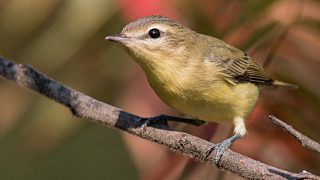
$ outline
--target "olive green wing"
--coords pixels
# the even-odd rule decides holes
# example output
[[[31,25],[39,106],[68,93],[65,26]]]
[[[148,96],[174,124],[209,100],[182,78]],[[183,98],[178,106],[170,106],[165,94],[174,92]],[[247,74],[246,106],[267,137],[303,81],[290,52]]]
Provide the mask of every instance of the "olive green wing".
[[[218,70],[224,78],[227,81],[233,84],[239,83],[250,82],[259,85],[274,85],[273,83],[275,82],[272,78],[265,74],[261,66],[257,62],[242,51],[234,47],[229,45],[223,41],[219,39],[201,34],[200,38],[202,43],[206,45],[202,45],[203,49],[201,49],[202,55],[205,61],[213,62],[217,66]]]
[[[274,80],[264,73],[263,69],[262,68],[257,62],[247,55],[247,54],[243,53],[242,56],[235,57],[231,59],[228,59],[228,62],[224,65],[225,67],[223,71],[227,78],[233,82],[237,83],[242,82],[249,82],[260,85],[273,85]]]
[[[233,84],[237,83],[246,82],[250,82],[259,85],[273,85],[274,80],[265,74],[261,66],[253,59],[243,52],[238,49],[231,46],[221,41],[214,39],[216,41],[210,44],[215,44],[210,47],[206,53],[205,57],[211,61],[213,61],[221,68],[221,72],[227,81]]]

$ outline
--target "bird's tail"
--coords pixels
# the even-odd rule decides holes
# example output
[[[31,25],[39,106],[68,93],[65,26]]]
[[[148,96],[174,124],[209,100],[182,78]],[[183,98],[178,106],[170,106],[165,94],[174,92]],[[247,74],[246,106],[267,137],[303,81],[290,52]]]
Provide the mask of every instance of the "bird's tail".
[[[298,89],[298,86],[294,84],[284,82],[276,80],[274,80],[272,84],[275,86],[279,86],[286,87],[294,89]]]

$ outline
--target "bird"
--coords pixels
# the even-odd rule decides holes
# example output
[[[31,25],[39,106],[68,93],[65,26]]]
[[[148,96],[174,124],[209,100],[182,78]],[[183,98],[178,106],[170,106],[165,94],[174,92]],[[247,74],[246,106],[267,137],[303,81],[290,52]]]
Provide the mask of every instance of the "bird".
[[[275,80],[265,73],[262,67],[254,59],[244,52],[217,38],[207,35],[198,33],[170,18],[159,15],[150,15],[131,22],[122,29],[121,33],[109,35],[104,39],[121,44],[130,55],[141,67],[145,73],[150,85],[162,101],[171,107],[185,114],[195,118],[210,122],[230,122],[234,124],[234,134],[229,138],[215,145],[208,150],[208,155],[216,148],[216,153],[214,161],[217,165],[223,154],[231,145],[231,143],[247,134],[245,120],[253,109],[258,99],[260,89],[267,86],[277,87],[276,86],[296,87],[296,85]]]

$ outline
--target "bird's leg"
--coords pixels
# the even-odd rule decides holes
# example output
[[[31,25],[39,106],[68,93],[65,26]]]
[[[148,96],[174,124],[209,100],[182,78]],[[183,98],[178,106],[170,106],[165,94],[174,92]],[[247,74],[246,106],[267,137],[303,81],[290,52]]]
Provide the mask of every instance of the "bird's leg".
[[[213,145],[215,146],[210,147],[206,154],[205,160],[206,159],[207,159],[210,154],[211,154],[213,150],[216,150],[216,156],[215,154],[214,164],[217,166],[223,154],[231,145],[234,141],[244,136],[246,133],[247,132],[245,127],[244,120],[244,119],[240,117],[236,117],[233,122],[235,126],[234,133],[235,131],[235,134],[229,138],[225,140],[220,143]]]
[[[168,121],[165,115],[161,115],[157,116],[144,118],[139,118],[137,123],[136,124],[135,123],[136,127],[140,127],[143,128],[144,131],[146,127],[152,125],[156,124],[159,125],[164,125],[168,127],[168,125],[167,121]]]
[[[202,120],[197,119],[193,119],[178,117],[166,115],[159,115],[161,116],[165,116],[165,117],[167,120],[168,121],[180,122],[196,126],[199,126],[205,124],[206,122]]]
[[[168,126],[167,121],[170,121],[181,122],[197,126],[201,125],[205,123],[205,121],[200,120],[196,119],[192,119],[177,117],[165,115],[159,115],[159,116],[143,118],[140,118],[136,124],[136,127],[141,127],[145,129],[148,126],[155,124],[161,125],[165,125]]]

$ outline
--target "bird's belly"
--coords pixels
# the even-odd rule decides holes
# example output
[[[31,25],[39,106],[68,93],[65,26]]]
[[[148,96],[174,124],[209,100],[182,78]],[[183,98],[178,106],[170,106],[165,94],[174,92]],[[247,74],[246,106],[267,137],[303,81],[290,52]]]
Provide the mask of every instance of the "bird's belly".
[[[231,121],[234,117],[234,115],[232,107],[228,106],[223,106],[220,104],[216,104],[208,102],[200,102],[198,103],[193,103],[175,104],[172,106],[176,109],[182,112],[195,118],[207,121],[222,122],[227,121]]]
[[[224,102],[219,101],[219,99],[215,99],[215,101],[212,101],[212,98],[208,99],[200,98],[201,94],[197,94],[199,95],[190,97],[186,96],[182,96],[170,97],[170,100],[164,100],[168,105],[185,114],[193,117],[199,119],[207,121],[213,121],[217,122],[228,121],[232,120],[235,116],[235,115],[232,103]],[[196,98],[193,97],[198,97]]]
[[[203,88],[198,88],[198,90],[182,89],[184,88],[176,89],[172,85],[166,88],[166,86],[157,87],[153,87],[156,92],[161,99],[168,105],[185,114],[202,120],[219,122],[232,121],[236,117],[241,117],[245,118],[251,111],[255,104],[257,100],[258,94],[258,89],[255,85],[251,84],[244,84],[233,86],[226,83],[220,83],[222,84],[208,85]]]

